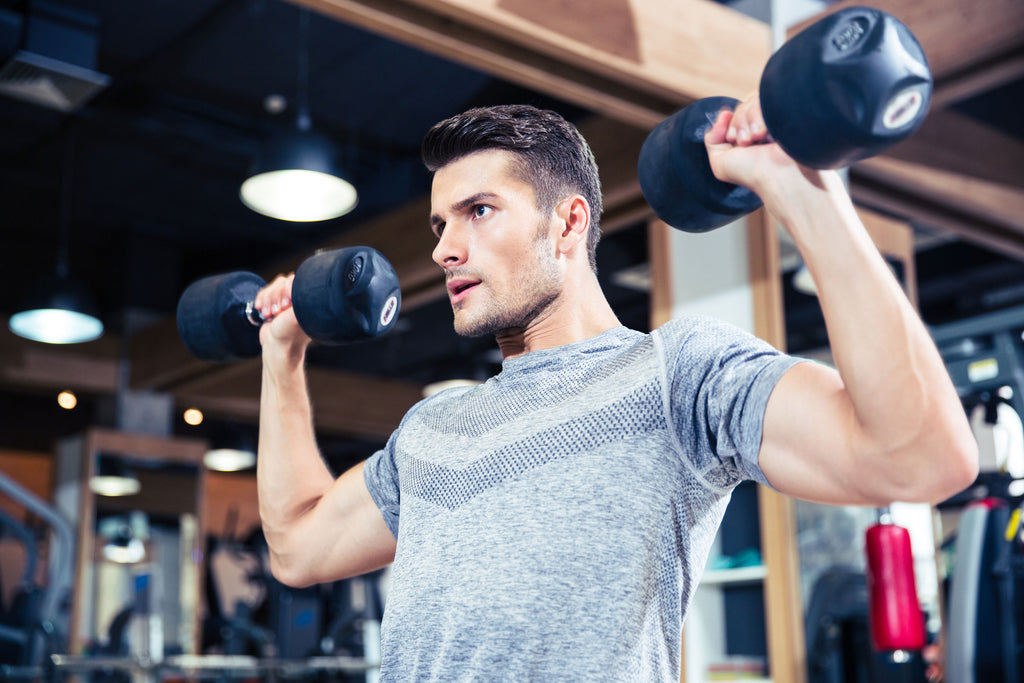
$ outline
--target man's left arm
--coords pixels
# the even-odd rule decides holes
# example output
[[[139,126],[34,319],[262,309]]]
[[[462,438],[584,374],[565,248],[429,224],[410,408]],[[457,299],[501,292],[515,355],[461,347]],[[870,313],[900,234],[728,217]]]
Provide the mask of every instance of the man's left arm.
[[[706,138],[712,165],[719,178],[752,188],[791,234],[815,282],[828,333],[836,370],[812,363],[797,364],[779,380],[766,406],[759,464],[769,482],[780,492],[822,503],[884,505],[894,501],[939,502],[968,486],[977,474],[977,447],[958,396],[933,341],[860,221],[840,177],[832,171],[816,171],[799,166],[766,137],[756,97],[737,108],[736,115],[723,114]]]

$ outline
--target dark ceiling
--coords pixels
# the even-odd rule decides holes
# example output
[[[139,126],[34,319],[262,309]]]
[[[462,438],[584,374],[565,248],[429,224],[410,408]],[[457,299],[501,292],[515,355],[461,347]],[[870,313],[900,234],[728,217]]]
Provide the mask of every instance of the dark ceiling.
[[[429,180],[418,159],[418,144],[433,122],[470,106],[523,101],[559,110],[576,123],[586,120],[586,111],[313,13],[308,43],[310,108],[314,127],[344,147],[344,163],[361,196],[356,210],[342,218],[316,223],[287,223],[254,214],[239,201],[238,189],[254,153],[271,134],[293,124],[297,75],[299,8],[276,0],[61,0],[59,4],[0,0],[0,59],[5,60],[24,42],[29,18],[47,6],[74,10],[78,54],[95,54],[94,70],[109,77],[109,85],[74,112],[66,113],[0,95],[0,248],[2,252],[0,316],[9,316],[34,280],[54,271],[60,226],[69,229],[71,271],[93,290],[104,322],[112,333],[130,332],[172,314],[179,294],[190,281],[207,274],[240,268],[262,272],[290,258],[306,255],[326,240],[429,191]],[[496,370],[492,340],[461,340],[451,331],[449,306],[444,300],[412,310],[389,338],[352,348],[314,350],[313,363],[424,382],[455,376],[484,376]],[[923,240],[917,259],[922,312],[929,322],[941,322],[1024,301],[1024,267],[1019,263],[949,238]],[[647,261],[645,230],[637,228],[616,232],[602,247],[600,269],[610,299],[625,324],[645,329],[648,316],[646,293],[614,284],[614,274]],[[57,432],[68,433],[106,414],[99,408],[55,424],[41,396],[24,400],[12,392],[0,394],[4,447],[40,447]],[[1021,81],[960,105],[959,109],[1024,140],[1019,113]],[[788,292],[787,297],[789,346],[796,352],[821,344],[821,318],[814,298]],[[282,113],[268,112],[267,98],[278,94],[289,102]],[[70,50],[57,34],[46,49]]]

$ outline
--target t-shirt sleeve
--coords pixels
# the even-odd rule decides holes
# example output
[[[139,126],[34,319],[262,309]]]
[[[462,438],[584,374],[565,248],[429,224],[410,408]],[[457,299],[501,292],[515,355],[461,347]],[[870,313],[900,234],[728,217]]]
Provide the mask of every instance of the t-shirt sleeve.
[[[770,486],[758,464],[766,405],[775,385],[785,372],[801,360],[780,352],[762,340],[730,324],[709,318],[696,317],[675,320],[663,327],[667,363],[670,419],[678,436],[683,455],[709,484],[727,489],[746,479],[751,479]]]
[[[378,451],[367,459],[364,464],[364,481],[371,496],[378,507],[389,529],[397,540],[399,530],[400,496],[399,477],[395,459],[395,444],[397,437],[397,431],[392,434],[384,448]]]

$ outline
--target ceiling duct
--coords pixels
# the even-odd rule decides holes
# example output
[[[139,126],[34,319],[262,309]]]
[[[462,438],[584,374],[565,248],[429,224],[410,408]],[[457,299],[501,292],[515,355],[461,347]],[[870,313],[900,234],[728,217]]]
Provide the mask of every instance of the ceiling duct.
[[[98,49],[98,18],[93,14],[43,0],[37,0],[29,4],[28,15],[24,22],[22,47],[7,59],[0,71],[0,94],[63,112],[75,111],[110,83],[109,76],[95,71]],[[6,29],[12,22],[2,22]]]

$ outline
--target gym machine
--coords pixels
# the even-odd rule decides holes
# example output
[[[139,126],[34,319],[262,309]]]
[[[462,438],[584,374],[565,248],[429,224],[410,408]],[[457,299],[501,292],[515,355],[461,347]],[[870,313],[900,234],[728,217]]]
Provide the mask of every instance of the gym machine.
[[[0,518],[0,526],[11,530],[25,545],[27,562],[20,589],[0,622],[0,652],[4,652],[4,661],[0,662],[0,678],[32,678],[49,654],[63,651],[68,628],[68,612],[72,578],[74,534],[69,523],[49,505],[5,474],[0,471],[0,491],[45,523],[51,530],[46,585],[35,586],[32,577],[37,559],[35,534],[7,514]]]
[[[960,510],[959,525],[953,545],[953,567],[948,587],[946,679],[960,683],[1017,683],[1024,674],[1024,543],[1020,523],[1024,499],[1024,383],[1024,307],[1017,307],[938,327],[931,330],[978,437],[981,472],[975,484],[961,494],[940,505],[940,510]]]

